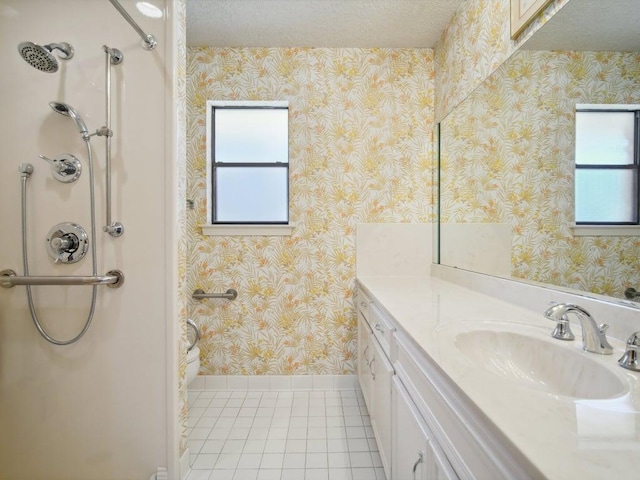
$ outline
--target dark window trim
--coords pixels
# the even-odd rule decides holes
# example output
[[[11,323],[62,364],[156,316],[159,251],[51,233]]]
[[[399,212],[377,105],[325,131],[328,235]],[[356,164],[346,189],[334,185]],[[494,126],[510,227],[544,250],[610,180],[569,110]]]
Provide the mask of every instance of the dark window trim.
[[[210,112],[211,124],[210,138],[211,172],[211,218],[210,220],[212,225],[250,225],[254,226],[263,225],[288,225],[290,222],[290,191],[289,146],[287,143],[287,162],[215,162],[215,146],[216,138],[215,133],[216,109],[232,110],[285,110],[288,112],[289,106],[270,106],[266,105],[244,106],[217,106],[213,105]],[[216,176],[216,172],[218,168],[235,168],[233,167],[281,168],[285,168],[287,181],[286,199],[287,207],[286,212],[287,218],[283,221],[222,221],[217,219]],[[287,142],[289,137],[287,134]]]
[[[612,165],[592,164],[579,164],[574,159],[574,165],[576,170],[635,170],[635,195],[636,201],[634,222],[599,222],[591,221],[587,222],[581,221],[576,221],[575,225],[614,226],[631,226],[640,225],[640,109],[587,109],[577,109],[575,113],[605,113],[634,113],[634,156],[632,164],[617,164]]]

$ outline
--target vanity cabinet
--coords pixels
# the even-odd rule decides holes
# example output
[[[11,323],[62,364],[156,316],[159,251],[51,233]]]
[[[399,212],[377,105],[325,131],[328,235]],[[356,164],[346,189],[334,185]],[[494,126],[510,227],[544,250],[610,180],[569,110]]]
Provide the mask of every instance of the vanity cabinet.
[[[435,441],[429,429],[400,380],[396,376],[392,383],[392,449],[393,455],[392,464],[393,480],[457,480],[458,478],[445,455]]]
[[[391,480],[449,480],[462,479],[495,480],[516,478],[520,480],[542,478],[540,473],[446,375],[427,353],[377,301],[360,289],[358,296],[358,375],[387,478]]]
[[[364,397],[367,408],[370,413],[373,411],[372,393],[373,379],[370,363],[372,358],[371,351],[371,345],[372,333],[368,323],[362,314],[358,311],[358,356],[357,363],[359,384]]]
[[[358,373],[359,381],[371,420],[372,427],[377,443],[382,462],[387,478],[391,478],[391,384],[394,371],[390,357],[390,339],[394,329],[392,324],[376,306],[372,304],[364,292],[360,291],[358,295]]]

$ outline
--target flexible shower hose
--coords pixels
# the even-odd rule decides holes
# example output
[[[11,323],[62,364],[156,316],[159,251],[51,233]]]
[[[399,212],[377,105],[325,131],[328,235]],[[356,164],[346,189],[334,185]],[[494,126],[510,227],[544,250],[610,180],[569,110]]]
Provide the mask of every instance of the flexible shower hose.
[[[35,309],[31,287],[32,286],[26,285],[27,296],[30,313],[34,323],[38,331],[44,339],[53,344],[62,346],[74,343],[81,339],[88,330],[91,324],[94,315],[97,295],[97,285],[92,286],[92,299],[89,313],[84,326],[80,332],[74,337],[68,340],[59,340],[49,335],[41,324]],[[94,173],[92,151],[89,138],[82,136],[85,142],[87,147],[89,170],[90,194],[91,224],[91,233],[92,237],[91,246],[93,276],[97,276],[96,235],[95,208],[94,181]],[[22,235],[23,267],[25,276],[29,275],[27,244],[27,197],[26,193],[27,189],[27,181],[28,175],[22,175],[22,187],[21,191],[22,197]]]

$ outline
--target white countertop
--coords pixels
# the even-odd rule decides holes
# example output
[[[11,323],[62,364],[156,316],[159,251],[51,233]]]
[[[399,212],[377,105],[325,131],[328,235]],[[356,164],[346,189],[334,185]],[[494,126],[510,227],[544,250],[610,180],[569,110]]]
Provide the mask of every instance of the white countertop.
[[[613,355],[600,355],[583,351],[580,328],[572,326],[577,339],[572,342],[563,342],[550,337],[554,324],[541,315],[547,305],[541,305],[538,313],[434,277],[361,277],[357,280],[364,289],[424,351],[512,443],[549,479],[640,479],[640,374],[618,367],[617,360],[624,352],[624,342],[609,338],[615,350]],[[472,330],[502,330],[535,337],[560,348],[569,349],[595,363],[594,369],[606,369],[622,382],[621,392],[612,398],[593,400],[547,393],[542,386],[529,384],[504,376],[492,365],[490,352],[480,358],[466,356],[456,345],[456,334]],[[568,368],[560,361],[554,362],[555,368]],[[571,378],[574,372],[565,372],[566,378]]]

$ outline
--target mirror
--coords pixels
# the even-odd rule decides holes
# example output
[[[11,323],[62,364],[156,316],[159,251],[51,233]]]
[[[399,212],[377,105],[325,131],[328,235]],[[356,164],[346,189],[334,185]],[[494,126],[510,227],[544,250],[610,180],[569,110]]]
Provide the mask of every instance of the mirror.
[[[440,263],[470,270],[620,298],[628,287],[640,287],[640,226],[622,232],[608,230],[605,235],[576,235],[574,228],[574,160],[575,110],[577,104],[640,104],[640,11],[635,0],[604,2],[597,0],[571,0],[480,86],[442,121],[440,127]]]

